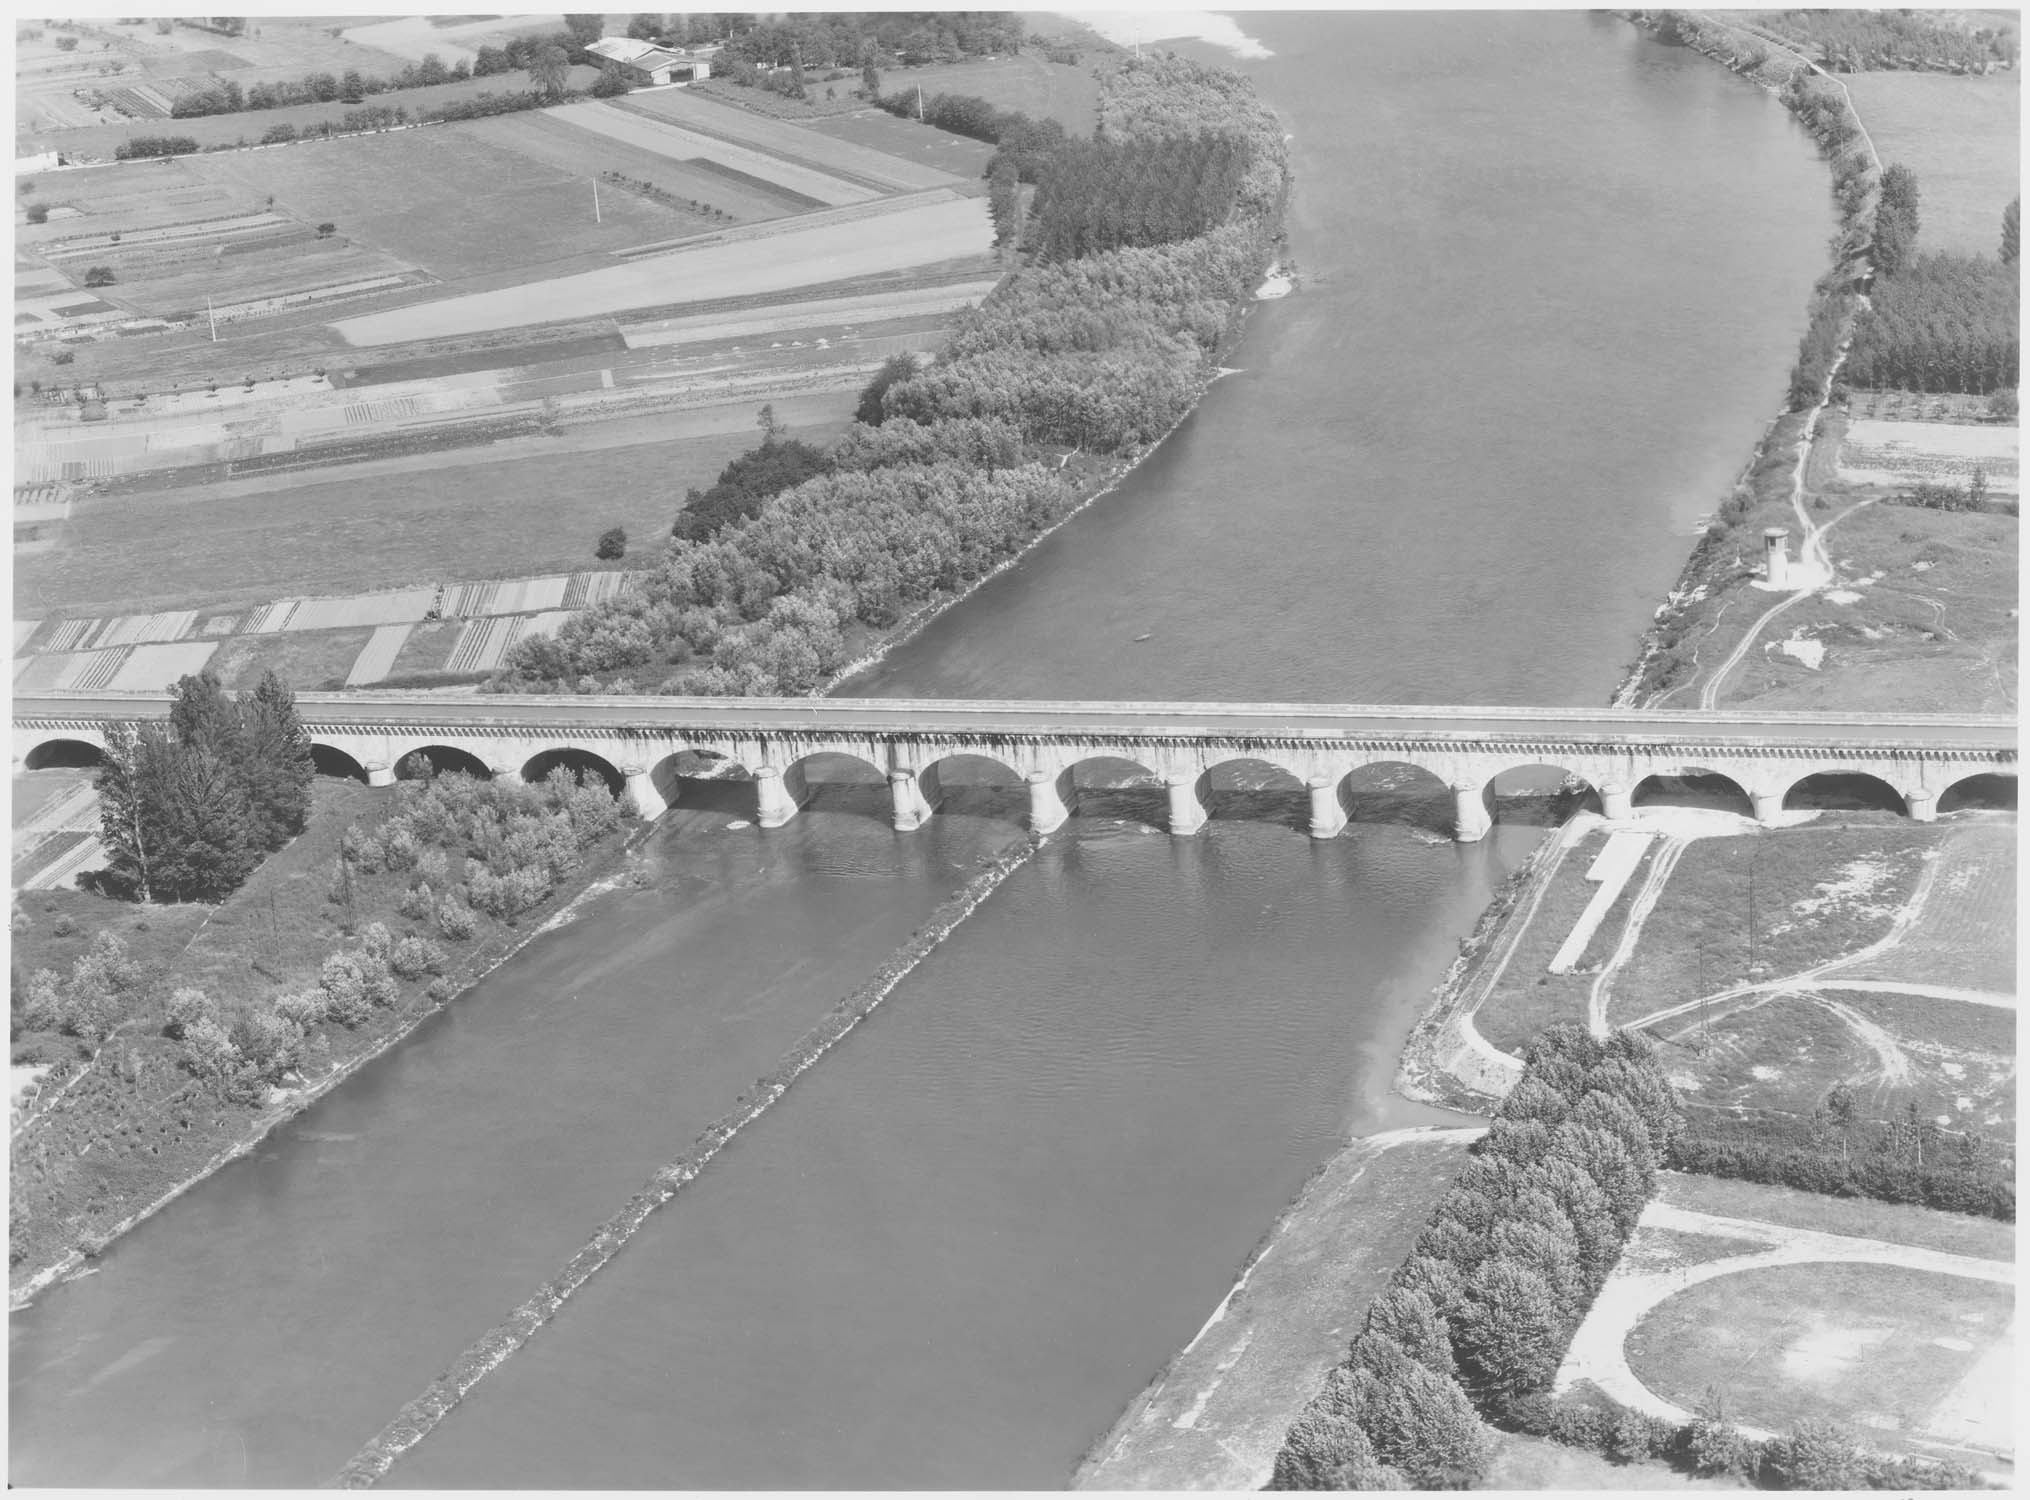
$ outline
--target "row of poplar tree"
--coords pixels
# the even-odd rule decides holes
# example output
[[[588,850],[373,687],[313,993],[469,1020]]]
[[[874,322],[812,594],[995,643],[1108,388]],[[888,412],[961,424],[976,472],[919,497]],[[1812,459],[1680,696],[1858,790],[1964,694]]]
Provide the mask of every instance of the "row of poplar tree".
[[[272,670],[251,690],[230,697],[210,670],[176,683],[168,722],[112,726],[97,784],[101,807],[101,840],[109,859],[101,881],[109,892],[148,901],[221,900],[243,883],[264,857],[303,829],[309,812],[314,765],[308,736],[297,714],[293,693]]]

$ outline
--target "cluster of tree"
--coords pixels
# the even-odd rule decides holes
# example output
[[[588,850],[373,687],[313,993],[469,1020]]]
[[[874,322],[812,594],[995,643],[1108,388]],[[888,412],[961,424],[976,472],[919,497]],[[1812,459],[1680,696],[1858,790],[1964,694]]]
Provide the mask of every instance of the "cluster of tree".
[[[826,452],[798,439],[785,437],[774,421],[772,406],[764,406],[761,419],[764,432],[763,444],[729,461],[709,490],[688,489],[686,503],[673,524],[672,535],[682,540],[703,541],[734,523],[757,514],[768,499],[830,470],[831,461]]]
[[[2004,210],[1999,248],[1999,258],[2004,266],[2014,266],[2018,261],[2019,247],[2020,196],[2011,201]]]
[[[1981,394],[2017,386],[2020,355],[2020,289],[2015,267],[1991,258],[1937,252],[1918,255],[1896,274],[1878,279],[1856,327],[1844,378],[1853,385]]]
[[[194,153],[200,149],[197,140],[186,136],[144,136],[134,136],[116,145],[114,155],[119,160],[155,158]]]
[[[835,12],[761,16],[665,18],[672,23],[689,21],[681,41],[673,23],[654,39],[680,45],[708,38],[699,38],[700,21],[726,38],[722,58],[768,68],[802,67],[827,69],[856,67],[873,60],[911,65],[956,61],[969,56],[1015,54],[1023,41],[1023,17],[1015,13],[981,12]]]
[[[348,829],[333,872],[330,896],[350,921],[361,877],[393,873],[411,877],[399,908],[404,916],[433,923],[441,937],[463,942],[475,931],[475,910],[509,922],[544,899],[581,863],[584,850],[617,828],[626,809],[601,780],[559,767],[537,785],[506,784],[456,773],[434,774],[427,762],[402,768],[424,773],[397,783],[395,810],[373,829]]]
[[[1012,163],[1021,182],[1038,182],[1047,163],[1071,139],[1055,119],[1036,119],[1020,111],[1004,110],[980,97],[942,92],[920,98],[917,92],[907,90],[874,98],[880,108],[901,118],[918,119],[931,126],[999,147],[987,170],[990,176],[1004,159]]]
[[[1036,450],[1047,444],[1105,454],[1133,451],[1162,436],[1189,408],[1212,371],[1217,343],[1259,282],[1276,232],[1281,193],[1261,191],[1261,161],[1249,160],[1222,226],[1193,239],[1027,268],[1007,280],[979,307],[961,316],[939,361],[924,371],[898,361],[881,372],[862,407],[863,424],[836,449],[832,468],[761,501],[758,510],[699,539],[677,535],[662,562],[630,593],[573,618],[555,635],[518,642],[495,685],[518,691],[571,682],[588,691],[604,676],[678,667],[658,688],[679,693],[746,694],[806,692],[844,661],[847,628],[891,625],[905,609],[976,580],[1066,511],[1077,493]],[[1150,57],[1124,64],[1105,86],[1135,89],[1137,108],[1120,111],[1123,131],[1162,139],[1196,132],[1199,105],[1230,135],[1246,83],[1178,59]],[[1251,104],[1261,120],[1238,136],[1271,153],[1266,171],[1280,185],[1283,142],[1267,109]],[[607,684],[630,691],[632,674]]]
[[[300,831],[308,814],[313,767],[308,739],[296,712],[292,693],[271,670],[251,692],[229,698],[209,669],[174,685],[168,724],[120,725],[108,729],[106,755],[96,782],[101,804],[101,838],[110,862],[100,881],[111,892],[141,899],[218,901],[238,887],[266,855]]]
[[[1159,245],[1208,233],[1229,216],[1249,155],[1247,143],[1231,134],[1203,130],[1193,135],[1117,140],[1106,138],[1068,143],[1051,155],[1030,207],[1024,246],[1044,261],[1075,259],[1126,247]]]
[[[1523,1077],[1504,1101],[1466,1168],[1442,1197],[1410,1256],[1375,1303],[1348,1356],[1292,1427],[1278,1456],[1270,1488],[1466,1488],[1479,1479],[1487,1458],[1487,1441],[1473,1410],[1506,1421],[1519,1405],[1547,1393],[1570,1341],[1650,1198],[1658,1161],[1682,1124],[1675,1095],[1645,1038],[1625,1032],[1601,1042],[1579,1026],[1559,1026],[1540,1035],[1529,1050]]]
[[[1853,1092],[1841,1084],[1803,1120],[1759,1119],[1746,1126],[1712,1117],[1703,1109],[1688,1110],[1688,1126],[1671,1144],[1669,1165],[1676,1169],[1843,1196],[1862,1196],[2014,1221],[2014,1153],[1976,1132],[1948,1133],[1918,1115],[1913,1101],[1897,1120],[1866,1120],[1857,1116]]]
[[[14,971],[11,995],[11,1033],[17,1037],[24,1031],[57,1031],[80,1038],[89,1047],[99,1046],[133,1011],[148,982],[139,965],[129,959],[125,943],[111,931],[96,932],[87,951],[75,958],[67,976],[50,969],[38,969],[22,983],[19,970]]]
[[[1953,512],[1994,512],[2017,514],[2017,502],[2008,500],[1998,500],[1992,497],[1985,469],[1977,464],[1965,484],[1956,484],[1949,481],[1921,481],[1894,495],[1894,503],[1920,508]]]
[[[1815,284],[1808,325],[1791,373],[1787,401],[1794,411],[1814,406],[1829,394],[1832,376],[1858,304],[1854,271],[1859,257],[1873,242],[1875,222],[1867,210],[1879,184],[1879,174],[1859,121],[1841,87],[1801,67],[1788,78],[1779,94],[1784,105],[1814,136],[1832,166],[1834,193],[1841,210],[1843,228],[1834,248],[1834,268]]]
[[[1920,10],[1818,10],[1763,12],[1759,18],[1762,26],[1812,55],[1827,69],[1838,72],[1909,69],[1985,72],[1996,65],[2012,65],[2019,54],[2019,42],[2011,28],[1965,25],[1958,16]]]

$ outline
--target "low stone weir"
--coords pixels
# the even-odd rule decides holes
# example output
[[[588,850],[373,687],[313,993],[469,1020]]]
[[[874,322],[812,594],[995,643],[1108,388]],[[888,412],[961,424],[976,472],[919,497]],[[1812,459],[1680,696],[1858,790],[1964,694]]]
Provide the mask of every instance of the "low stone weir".
[[[425,1391],[410,1401],[336,1476],[337,1487],[366,1488],[382,1478],[401,1455],[428,1435],[483,1377],[529,1341],[565,1302],[619,1251],[649,1217],[703,1170],[742,1128],[761,1115],[787,1092],[791,1084],[869,1015],[911,971],[1041,847],[1042,839],[1029,839],[997,855],[987,867],[935,909],[926,923],[872,978],[836,1004],[788,1050],[781,1062],[736,1101],[734,1107],[700,1134],[687,1151],[664,1166],[616,1213],[603,1223],[560,1272],[463,1353]]]

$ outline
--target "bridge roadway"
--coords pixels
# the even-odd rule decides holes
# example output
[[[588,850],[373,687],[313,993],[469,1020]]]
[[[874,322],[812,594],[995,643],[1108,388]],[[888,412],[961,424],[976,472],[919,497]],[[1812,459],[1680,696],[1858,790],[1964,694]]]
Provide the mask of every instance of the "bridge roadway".
[[[1260,761],[1294,776],[1313,792],[1313,833],[1329,837],[1345,825],[1345,779],[1365,765],[1400,762],[1435,773],[1455,790],[1461,838],[1485,834],[1492,777],[1520,765],[1551,764],[1591,783],[1610,817],[1626,815],[1635,785],[1646,777],[1705,772],[1732,777],[1764,818],[1774,817],[1791,787],[1805,776],[1835,772],[1871,774],[1897,792],[1914,818],[1932,817],[1938,797],[1969,775],[2015,773],[2017,722],[2005,716],[1965,715],[1362,705],[555,696],[356,692],[299,694],[299,710],[315,744],[354,763],[376,785],[391,781],[404,754],[426,747],[452,750],[497,777],[539,774],[562,758],[598,761],[652,817],[673,799],[685,751],[734,762],[757,780],[758,818],[767,827],[788,821],[809,791],[801,768],[813,755],[845,755],[867,762],[891,782],[897,828],[915,828],[936,809],[944,769],[957,756],[995,761],[1029,785],[1033,826],[1055,827],[1076,800],[1078,764],[1097,759],[1132,761],[1170,787],[1172,831],[1188,834],[1203,825],[1212,768],[1236,760]],[[78,740],[102,748],[104,724],[165,718],[167,694],[97,693],[15,699],[16,765],[53,741]]]

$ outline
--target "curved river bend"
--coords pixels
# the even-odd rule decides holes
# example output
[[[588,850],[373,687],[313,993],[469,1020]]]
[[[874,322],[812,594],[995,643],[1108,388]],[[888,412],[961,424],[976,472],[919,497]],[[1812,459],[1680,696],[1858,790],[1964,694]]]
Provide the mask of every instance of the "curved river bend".
[[[1467,849],[1443,837],[1443,808],[1405,796],[1323,845],[1300,832],[1298,802],[1268,789],[1187,843],[1150,831],[1138,793],[1093,800],[826,1058],[388,1476],[403,1485],[1050,1487],[1203,1320],[1274,1216],[1348,1133],[1422,1117],[1386,1093],[1396,1047],[1480,906],[1541,832],[1512,823]],[[1291,237],[1304,288],[1256,310],[1230,376],[1122,488],[895,654],[853,690],[906,696],[1599,703],[1680,564],[1693,519],[1721,496],[1778,397],[1833,220],[1822,166],[1780,106],[1705,62],[1600,16],[1490,12],[1247,16],[1274,57],[1245,64],[1295,136]],[[597,1225],[1018,829],[1016,800],[984,791],[913,836],[884,826],[885,789],[839,785],[787,828],[763,834],[706,805],[673,812],[643,851],[649,884],[601,897],[391,1054],[10,1321],[12,1480],[18,1484],[310,1485],[326,1479],[458,1353],[554,1273]]]

